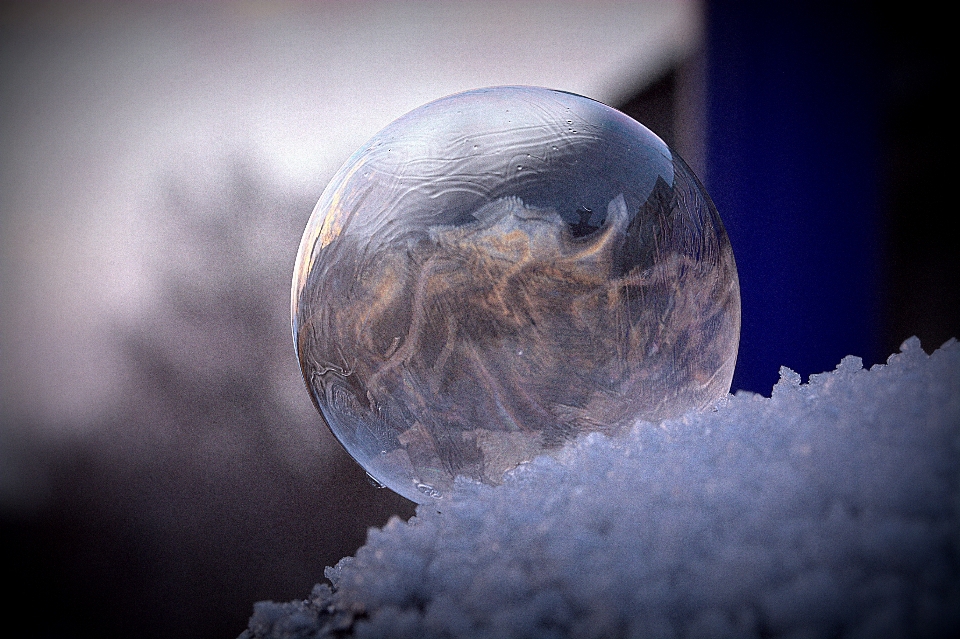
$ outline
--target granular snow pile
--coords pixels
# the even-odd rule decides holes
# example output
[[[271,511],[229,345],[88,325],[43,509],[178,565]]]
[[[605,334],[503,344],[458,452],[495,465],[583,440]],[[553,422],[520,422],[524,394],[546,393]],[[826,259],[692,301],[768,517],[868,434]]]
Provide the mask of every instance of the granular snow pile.
[[[511,472],[499,488],[460,483],[448,501],[421,507],[408,523],[394,518],[382,529],[370,529],[366,545],[325,573],[333,585],[319,584],[307,600],[288,603],[258,602],[242,639],[343,637],[454,638],[669,637],[960,637],[960,343],[952,339],[928,357],[914,337],[884,364],[864,370],[858,357],[845,357],[835,371],[811,376],[808,384],[786,367],[770,398],[741,391],[713,411],[658,424],[639,423],[624,437],[585,436],[553,457],[542,457]]]

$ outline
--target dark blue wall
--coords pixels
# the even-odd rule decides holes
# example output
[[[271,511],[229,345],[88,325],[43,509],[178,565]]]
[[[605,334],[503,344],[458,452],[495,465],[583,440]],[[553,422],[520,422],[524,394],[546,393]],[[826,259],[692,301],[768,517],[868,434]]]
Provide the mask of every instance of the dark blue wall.
[[[736,255],[742,294],[742,327],[740,353],[732,390],[745,389],[768,394],[783,364],[805,375],[833,369],[841,358],[851,353],[863,357],[866,365],[882,360],[887,354],[880,353],[882,249],[879,185],[879,102],[875,32],[864,17],[851,10],[823,10],[777,2],[749,4],[717,2],[708,9],[708,152],[707,187],[725,222]]]

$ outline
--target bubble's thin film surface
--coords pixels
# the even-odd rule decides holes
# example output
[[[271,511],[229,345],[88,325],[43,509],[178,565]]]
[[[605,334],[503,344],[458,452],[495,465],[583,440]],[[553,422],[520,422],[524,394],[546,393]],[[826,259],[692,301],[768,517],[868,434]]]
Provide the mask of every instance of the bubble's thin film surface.
[[[294,341],[305,381],[324,422],[373,479],[418,503],[440,498],[458,475],[497,485],[503,473],[586,432],[616,433],[639,419],[658,421],[710,406],[729,392],[739,341],[740,317],[739,287],[733,253],[717,211],[692,171],[654,133],[617,111],[583,96],[533,87],[493,87],[450,96],[418,108],[386,127],[348,160],[323,193],[307,225],[295,266],[292,303]]]

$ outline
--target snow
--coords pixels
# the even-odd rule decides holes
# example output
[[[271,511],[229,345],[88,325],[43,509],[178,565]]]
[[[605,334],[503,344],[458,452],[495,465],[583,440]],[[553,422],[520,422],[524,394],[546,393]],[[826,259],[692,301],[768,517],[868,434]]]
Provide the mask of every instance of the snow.
[[[960,635],[960,343],[953,339],[928,356],[913,337],[883,364],[864,370],[859,357],[845,357],[835,371],[811,376],[807,384],[785,366],[770,398],[740,391],[713,410],[658,424],[640,423],[619,439],[589,434],[553,456],[543,456],[514,470],[498,488],[460,482],[449,500],[420,508],[407,523],[395,517],[381,529],[370,529],[366,545],[325,572],[331,584],[318,584],[306,600],[287,603],[258,602],[242,639],[351,636],[358,637],[950,637]]]

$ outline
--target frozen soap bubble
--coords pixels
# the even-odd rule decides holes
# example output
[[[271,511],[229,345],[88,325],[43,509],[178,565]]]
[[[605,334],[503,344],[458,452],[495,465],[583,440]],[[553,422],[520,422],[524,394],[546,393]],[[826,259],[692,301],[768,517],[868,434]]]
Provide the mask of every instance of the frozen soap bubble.
[[[499,483],[503,473],[586,432],[616,433],[640,419],[656,421],[709,407],[729,392],[739,342],[740,304],[737,272],[729,241],[716,209],[689,167],[647,128],[612,108],[579,95],[533,87],[496,87],[456,94],[425,105],[389,124],[346,162],[324,191],[306,227],[295,265],[292,296],[292,327],[302,373],[319,412],[338,440],[377,482],[420,504],[443,496],[458,475],[489,484]]]

